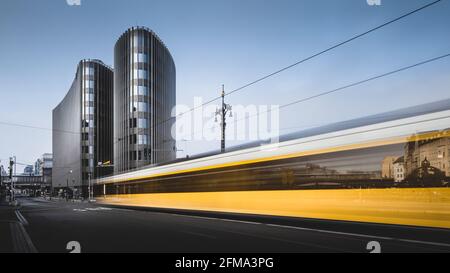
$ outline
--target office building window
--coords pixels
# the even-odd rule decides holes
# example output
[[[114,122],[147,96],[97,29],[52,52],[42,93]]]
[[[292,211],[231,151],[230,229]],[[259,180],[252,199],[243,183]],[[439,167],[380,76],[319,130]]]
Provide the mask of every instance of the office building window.
[[[138,102],[138,111],[143,112],[148,112],[148,103],[144,102]]]
[[[129,120],[129,124],[130,128],[135,128],[137,124],[136,125],[136,120],[138,119],[134,118],[130,118]]]
[[[148,61],[148,55],[144,53],[134,53],[134,62],[143,63],[149,62]]]
[[[133,79],[147,79],[148,74],[146,70],[140,69],[134,69],[133,75]]]
[[[143,145],[144,145],[148,144],[149,140],[148,142],[148,135],[139,135],[138,140],[138,144]]]
[[[130,140],[130,144],[136,144],[137,142],[137,136],[138,135],[134,134],[129,136],[131,137],[129,138]]]
[[[136,96],[140,95],[141,96],[148,96],[148,87],[139,85],[135,86],[134,85],[133,91],[133,95]]]
[[[148,120],[146,119],[140,119],[142,118],[138,119],[138,128],[148,128]]]
[[[85,83],[85,88],[94,88],[94,81],[90,80],[86,80]]]
[[[94,68],[92,67],[86,67],[85,70],[85,75],[94,75]]]

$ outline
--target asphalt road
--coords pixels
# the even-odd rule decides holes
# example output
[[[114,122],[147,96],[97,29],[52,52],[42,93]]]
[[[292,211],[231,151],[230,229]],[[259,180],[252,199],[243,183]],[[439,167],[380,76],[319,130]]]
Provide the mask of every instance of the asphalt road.
[[[185,252],[192,253],[215,252],[265,253],[292,252],[370,252],[366,245],[371,241],[376,241],[380,244],[381,252],[450,252],[450,230],[336,222],[328,221],[300,220],[265,217],[203,213],[185,213],[177,211],[153,210],[138,210],[120,207],[107,207],[95,204],[59,201],[50,201],[39,198],[25,198],[20,200],[21,206],[13,214],[9,212],[9,216],[14,215],[16,219],[0,219],[9,224],[11,236],[10,243],[15,251],[48,252],[57,252],[68,253],[67,244],[72,241],[79,242],[81,252],[154,252],[161,253]]]

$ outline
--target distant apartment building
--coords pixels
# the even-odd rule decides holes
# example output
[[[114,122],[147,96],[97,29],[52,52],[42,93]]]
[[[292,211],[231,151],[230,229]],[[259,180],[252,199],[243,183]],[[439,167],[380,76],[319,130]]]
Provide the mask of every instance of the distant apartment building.
[[[415,141],[408,142],[405,146],[405,158],[404,162],[405,166],[405,177],[406,177],[419,167],[421,167],[422,162],[428,161],[431,166],[438,169],[444,173],[448,178],[450,175],[450,159],[449,155],[450,151],[450,137],[442,137],[440,132],[436,132],[435,134],[431,134],[428,138]]]
[[[404,181],[405,177],[404,157],[405,156],[400,156],[402,157],[398,157],[393,163],[393,173],[394,181],[396,182],[400,182]]]
[[[397,160],[398,156],[387,156],[383,159],[381,169],[381,177],[384,179],[394,179],[394,162]]]
[[[172,126],[176,120],[171,119],[171,112],[176,102],[176,71],[173,59],[168,49],[157,35],[146,27],[133,27],[124,32],[115,44],[114,53],[114,165],[115,172],[121,172],[152,164],[170,161],[176,159],[175,140],[171,133]]]
[[[52,185],[54,190],[67,189],[75,191],[87,197],[88,182],[89,178],[94,178],[108,174],[112,172],[111,168],[97,168],[98,162],[113,161],[113,70],[99,60],[86,59],[79,62],[73,83],[65,97],[53,111],[53,156]]]

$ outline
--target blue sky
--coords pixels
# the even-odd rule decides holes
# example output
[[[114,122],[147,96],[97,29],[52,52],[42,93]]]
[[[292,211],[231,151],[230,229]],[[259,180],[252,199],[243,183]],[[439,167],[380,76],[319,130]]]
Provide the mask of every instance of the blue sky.
[[[73,80],[77,63],[84,58],[96,58],[113,65],[113,47],[118,37],[130,26],[141,25],[153,29],[169,48],[177,66],[177,103],[192,106],[194,95],[206,100],[218,96],[222,84],[231,90],[414,9],[432,1],[416,0],[381,0],[381,6],[369,6],[365,0],[281,0],[273,1],[251,0],[181,0],[177,1],[123,0],[81,0],[81,6],[68,6],[65,0],[3,0],[0,12],[0,122],[18,123],[51,129],[51,111],[65,95]],[[233,105],[264,104],[282,104],[430,58],[450,52],[450,1],[444,0],[438,4],[398,22],[228,97],[227,102]],[[450,97],[450,60],[448,58],[335,94],[287,108],[280,113],[282,133],[309,127],[386,111]],[[19,162],[32,163],[44,152],[51,152],[51,131],[0,125],[0,165],[11,155],[16,155]],[[184,150],[180,155],[196,153],[220,147],[217,141],[196,141],[188,143],[180,143],[179,148]]]

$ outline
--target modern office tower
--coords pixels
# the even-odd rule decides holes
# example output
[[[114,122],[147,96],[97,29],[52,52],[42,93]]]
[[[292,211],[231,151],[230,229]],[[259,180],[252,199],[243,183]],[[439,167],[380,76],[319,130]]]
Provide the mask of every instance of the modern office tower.
[[[176,158],[175,140],[170,131],[175,120],[171,118],[171,113],[176,101],[176,71],[174,62],[168,49],[155,33],[145,27],[133,27],[124,32],[116,43],[114,50],[114,65],[115,69],[114,76],[114,164],[116,172],[121,172],[142,166],[170,161]]]
[[[52,184],[54,191],[67,190],[75,195],[87,196],[89,179],[106,175],[112,173],[112,168],[98,167],[98,162],[113,161],[113,70],[100,60],[81,60],[77,68],[75,78],[70,89],[64,98],[53,111],[53,161]]]

